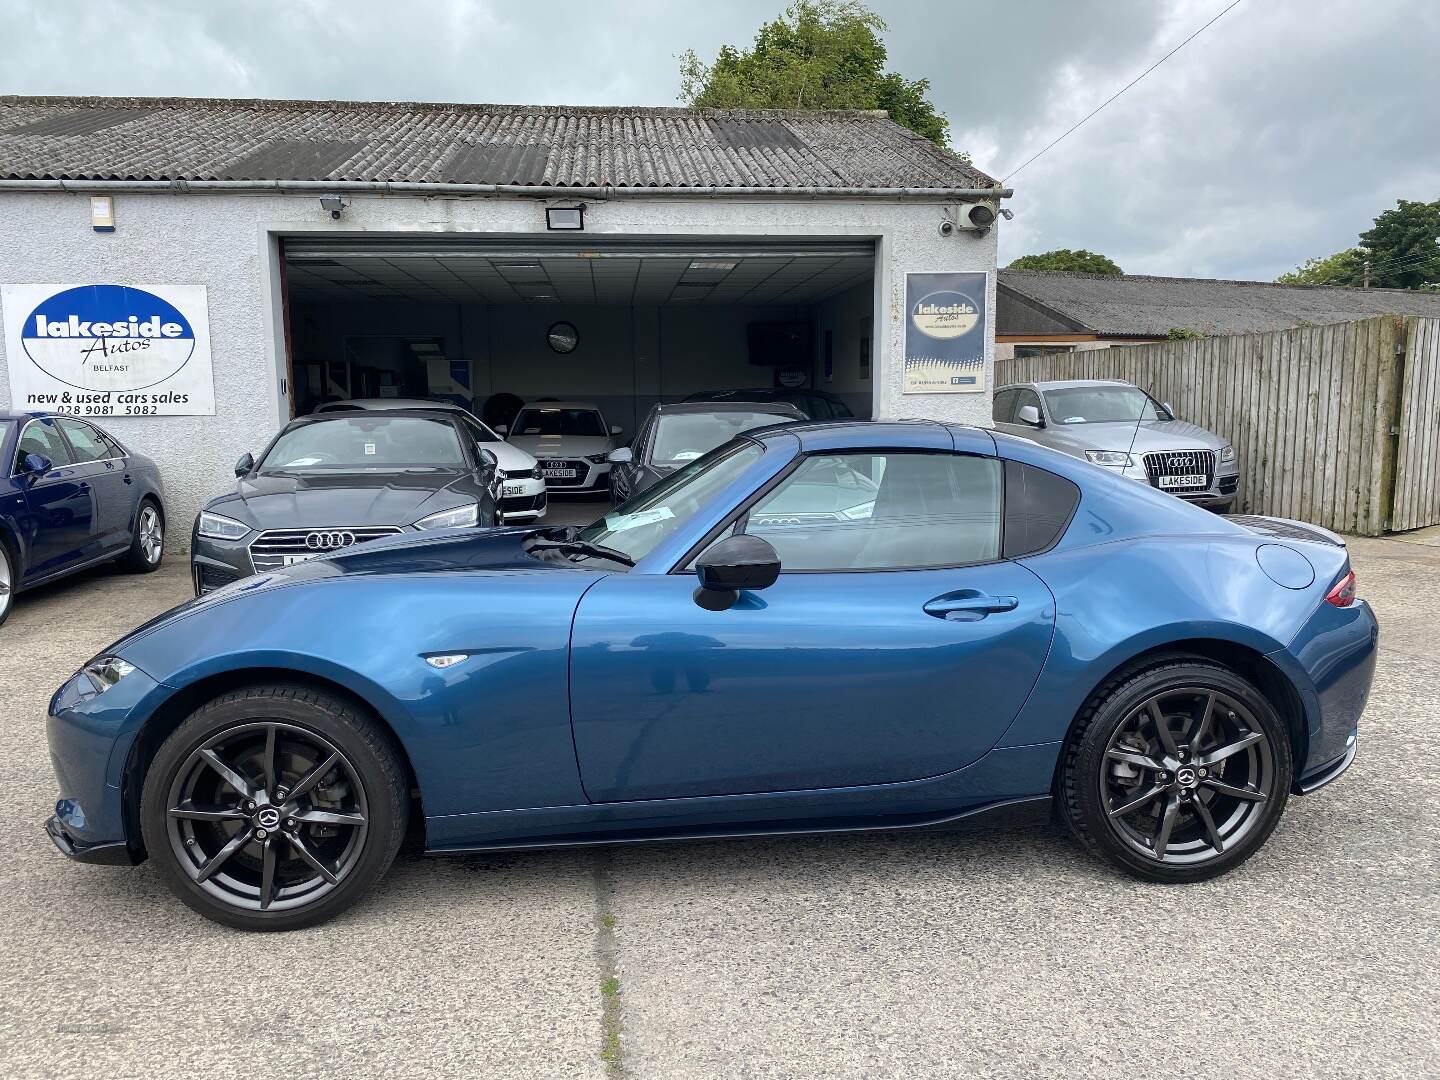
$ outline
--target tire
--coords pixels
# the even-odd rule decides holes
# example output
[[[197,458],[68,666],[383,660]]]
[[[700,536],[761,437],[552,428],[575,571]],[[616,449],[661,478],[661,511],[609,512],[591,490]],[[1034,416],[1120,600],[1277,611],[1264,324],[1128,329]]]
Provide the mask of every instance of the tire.
[[[1289,733],[1275,710],[1256,687],[1229,668],[1200,657],[1179,657],[1139,670],[1123,672],[1100,688],[1080,713],[1063,752],[1059,790],[1060,813],[1079,842],[1092,853],[1139,878],[1168,884],[1205,880],[1233,870],[1263,846],[1283,813],[1294,774]],[[1167,748],[1159,725],[1162,719],[1174,748]]]
[[[133,573],[151,573],[159,569],[163,561],[165,524],[163,512],[155,499],[143,498],[136,510],[136,521],[130,548],[122,557],[120,561],[122,568]]]
[[[0,625],[4,624],[13,608],[15,593],[18,587],[18,564],[11,554],[5,539],[0,538]]]
[[[392,863],[406,832],[409,811],[407,773],[387,731],[338,697],[300,686],[270,683],[224,694],[195,711],[161,746],[145,778],[140,815],[143,837],[150,857],[173,892],[188,906],[215,922],[247,930],[280,931],[316,925],[348,909],[380,879]]]

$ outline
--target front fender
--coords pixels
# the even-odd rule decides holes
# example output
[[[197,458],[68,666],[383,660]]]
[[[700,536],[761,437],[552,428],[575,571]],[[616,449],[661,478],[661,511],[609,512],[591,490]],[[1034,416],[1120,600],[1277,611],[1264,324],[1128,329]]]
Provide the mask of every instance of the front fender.
[[[526,571],[486,572],[454,571],[330,576],[230,594],[219,603],[191,605],[120,646],[120,655],[157,679],[169,696],[217,676],[233,677],[248,670],[290,671],[339,684],[368,703],[397,736],[410,760],[429,816],[583,802],[569,721],[568,649],[571,620],[580,596],[600,576],[584,572]],[[428,664],[426,655],[465,654],[465,660],[442,670]],[[160,706],[148,702],[147,718]]]

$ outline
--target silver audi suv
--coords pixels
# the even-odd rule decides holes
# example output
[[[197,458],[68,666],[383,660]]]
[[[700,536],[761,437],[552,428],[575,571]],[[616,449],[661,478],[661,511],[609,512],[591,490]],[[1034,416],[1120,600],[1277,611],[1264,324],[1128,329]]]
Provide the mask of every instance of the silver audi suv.
[[[1234,449],[1220,437],[1196,425],[1178,420],[1170,409],[1133,384],[1117,380],[1070,380],[1013,384],[996,389],[992,403],[995,429],[1031,440],[1114,471],[1216,511],[1228,512],[1235,500],[1240,480]]]

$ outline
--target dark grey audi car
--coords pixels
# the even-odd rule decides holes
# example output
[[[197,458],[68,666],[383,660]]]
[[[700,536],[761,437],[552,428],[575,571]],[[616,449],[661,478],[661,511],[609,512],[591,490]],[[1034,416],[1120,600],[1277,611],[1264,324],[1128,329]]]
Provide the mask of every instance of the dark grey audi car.
[[[418,530],[497,525],[497,496],[501,476],[493,453],[471,438],[455,412],[416,409],[371,413],[329,413],[297,419],[284,428],[257,461],[248,453],[236,464],[234,489],[207,502],[196,520],[192,535],[192,575],[197,596],[248,575],[273,570],[383,536]]]

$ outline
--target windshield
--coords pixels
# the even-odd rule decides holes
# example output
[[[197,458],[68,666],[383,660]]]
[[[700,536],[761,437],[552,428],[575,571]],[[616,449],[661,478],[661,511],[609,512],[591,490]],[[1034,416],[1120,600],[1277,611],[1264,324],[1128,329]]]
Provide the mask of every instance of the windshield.
[[[738,439],[690,463],[624,503],[580,532],[579,539],[622,551],[638,562],[690,518],[718,491],[727,485],[762,455],[758,443]]]
[[[512,429],[514,434],[524,436],[606,436],[606,431],[599,412],[592,409],[550,408],[525,408],[518,416]]]
[[[651,463],[663,466],[674,466],[695,460],[739,434],[760,427],[792,421],[796,417],[767,412],[726,410],[713,413],[698,413],[661,415],[658,420],[650,457]]]
[[[1088,386],[1045,391],[1044,396],[1051,417],[1057,424],[1069,424],[1171,420],[1172,416],[1139,388],[1124,386]]]
[[[466,467],[457,431],[447,418],[398,417],[375,414],[355,415],[344,414],[318,421],[307,422],[281,434],[260,465],[260,472],[291,471],[390,471],[414,468],[460,469]]]

